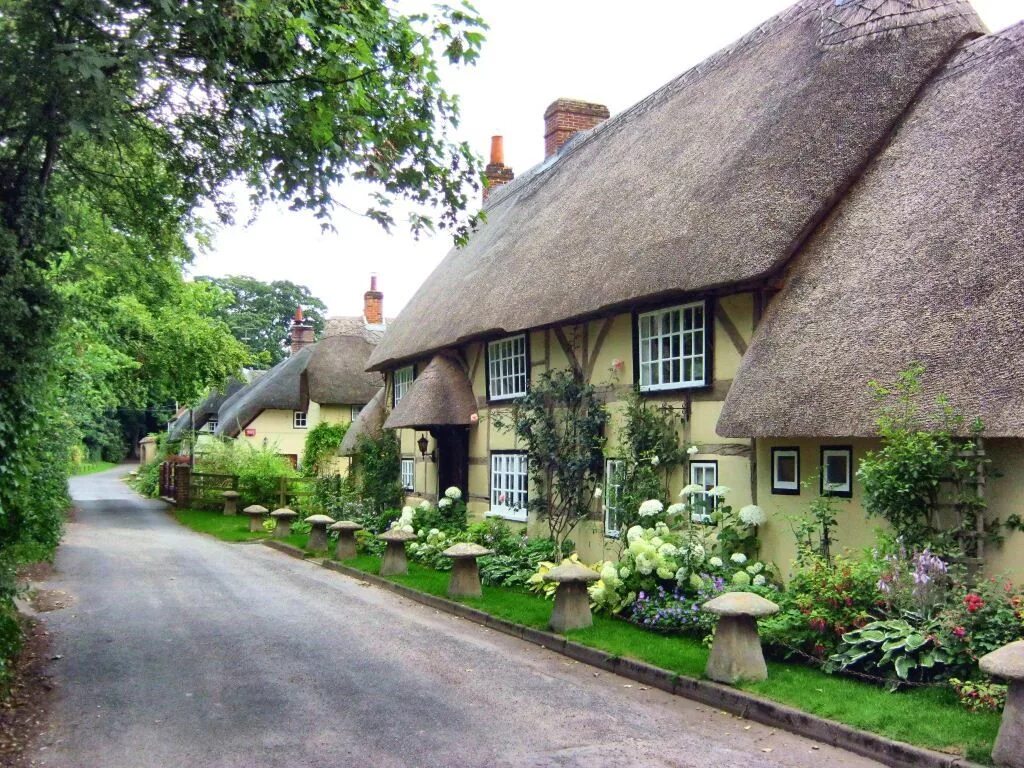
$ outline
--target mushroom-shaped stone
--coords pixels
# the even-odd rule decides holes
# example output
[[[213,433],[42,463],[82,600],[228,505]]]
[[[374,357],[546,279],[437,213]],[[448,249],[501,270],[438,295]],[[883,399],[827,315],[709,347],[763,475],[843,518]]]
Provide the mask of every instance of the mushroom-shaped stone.
[[[405,543],[416,538],[414,533],[400,529],[390,529],[376,536],[380,540],[385,541],[387,545],[382,563],[380,572],[383,576],[408,574],[408,566],[405,548]]]
[[[285,538],[289,535],[291,525],[297,517],[298,513],[286,507],[273,510],[270,515],[276,522],[274,533],[275,538]]]
[[[327,549],[328,545],[327,526],[335,522],[333,518],[323,514],[315,514],[305,518],[305,522],[311,525],[309,536],[307,540],[307,549],[318,551]]]
[[[249,517],[249,532],[261,532],[263,529],[263,522],[268,513],[267,508],[257,504],[253,504],[243,509],[241,513]]]
[[[587,588],[589,584],[601,578],[597,572],[578,563],[567,562],[553,568],[544,575],[544,580],[557,583],[553,609],[549,624],[557,633],[592,626],[592,616]]]
[[[237,513],[237,501],[240,495],[237,491],[231,490],[227,490],[222,492],[222,495],[224,502],[223,514],[227,516],[235,516]]]
[[[1005,679],[1009,682],[1007,699],[1003,711],[999,730],[992,754],[993,762],[1003,768],[1024,768],[1024,640],[1018,640],[985,655],[979,661],[980,670],[987,674]]]
[[[767,670],[757,629],[757,618],[772,615],[780,609],[775,603],[754,593],[746,592],[728,592],[703,604],[702,609],[719,616],[705,673],[709,679],[729,684],[733,684],[741,680],[763,680],[767,678]]]
[[[477,562],[478,557],[494,554],[492,550],[471,542],[463,542],[452,545],[441,553],[453,560],[453,568],[447,593],[451,597],[478,597],[482,596],[482,591]]]
[[[348,520],[341,520],[329,526],[328,530],[333,531],[337,531],[338,536],[335,554],[336,558],[340,560],[354,558],[357,553],[357,548],[355,536],[356,531],[363,529],[363,526],[355,522]]]

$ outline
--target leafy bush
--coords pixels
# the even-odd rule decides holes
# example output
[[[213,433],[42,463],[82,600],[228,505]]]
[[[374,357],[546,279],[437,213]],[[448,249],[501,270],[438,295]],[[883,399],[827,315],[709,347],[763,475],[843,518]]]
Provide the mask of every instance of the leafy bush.
[[[925,680],[941,675],[945,666],[952,658],[951,653],[940,645],[938,637],[939,626],[936,621],[922,622],[919,617],[913,617],[918,620],[913,624],[905,619],[893,619],[873,622],[843,635],[842,644],[838,652],[830,657],[827,668],[843,670],[854,668],[889,678],[894,689],[900,681]]]
[[[965,440],[957,436],[965,427],[964,415],[955,412],[944,397],[937,398],[933,411],[923,413],[918,403],[924,366],[916,364],[900,374],[892,386],[871,382],[880,409],[877,428],[883,444],[879,450],[868,452],[861,460],[857,474],[863,485],[865,508],[868,514],[885,518],[908,547],[914,550],[929,548],[943,554],[974,556],[978,553],[978,520],[985,510],[984,501],[977,495],[974,484],[979,466],[987,463],[967,454],[984,430],[978,419],[969,426],[971,439]],[[951,503],[957,513],[951,526],[942,520],[940,507],[945,502]],[[987,534],[994,539],[998,531],[990,529]]]
[[[292,479],[299,476],[287,458],[277,453],[274,447],[256,447],[240,441],[214,441],[194,458],[196,472],[233,475],[238,477],[238,489],[243,504],[260,504],[272,509],[278,506],[281,478]]]
[[[787,656],[793,649],[824,659],[838,650],[844,634],[884,616],[885,600],[878,587],[883,565],[872,558],[854,559],[837,556],[831,563],[819,555],[810,558],[775,600],[780,606],[779,614],[760,620],[761,633],[767,645]]]
[[[989,681],[971,680],[962,680],[952,677],[949,682],[962,706],[973,712],[1001,712],[1005,707],[1008,689],[1007,685],[993,683]]]
[[[992,578],[981,581],[970,587],[959,582],[950,592],[946,607],[939,616],[947,644],[956,656],[957,670],[966,676],[972,674],[980,657],[1018,639],[1024,639],[1024,593],[1009,581]]]
[[[531,490],[527,502],[529,509],[538,519],[546,522],[559,554],[565,551],[564,542],[578,523],[590,515],[603,472],[604,429],[608,421],[608,412],[597,396],[595,388],[571,371],[549,370],[541,375],[522,398],[516,400],[508,417],[496,417],[495,424],[500,431],[512,433],[526,450]]]
[[[401,505],[404,493],[400,481],[400,447],[396,431],[386,429],[378,439],[364,434],[358,441],[352,465],[351,472],[358,495],[370,514],[378,514]]]
[[[331,463],[348,429],[349,424],[334,424],[326,422],[321,422],[308,432],[304,446],[302,472],[308,476],[320,476],[328,473],[331,467]]]

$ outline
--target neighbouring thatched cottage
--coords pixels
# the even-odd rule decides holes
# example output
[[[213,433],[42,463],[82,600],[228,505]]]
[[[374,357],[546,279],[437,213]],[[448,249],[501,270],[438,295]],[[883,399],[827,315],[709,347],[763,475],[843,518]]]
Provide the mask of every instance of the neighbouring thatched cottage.
[[[403,478],[411,496],[433,498],[450,483],[468,488],[469,511],[530,524],[521,510],[528,494],[525,463],[512,437],[496,429],[494,415],[523,393],[541,371],[571,368],[601,389],[615,415],[634,386],[652,402],[670,403],[687,417],[684,440],[699,450],[672,484],[727,485],[734,507],[753,502],[778,513],[802,502],[793,486],[773,495],[770,447],[798,445],[803,453],[799,479],[816,472],[822,445],[843,448],[829,463],[848,472],[853,504],[842,512],[840,543],[855,545],[867,539],[853,474],[871,422],[867,378],[897,372],[918,358],[936,367],[954,363],[936,386],[974,389],[962,405],[990,420],[994,436],[1022,437],[1020,388],[1007,388],[1022,354],[1009,342],[1020,321],[1021,216],[1019,28],[976,40],[986,32],[967,1],[927,0],[893,4],[804,0],[610,120],[600,106],[559,99],[545,113],[547,158],[511,182],[498,155],[487,170],[500,184],[484,203],[488,219],[465,248],[451,251],[391,326],[368,362],[371,370],[387,372],[388,427],[402,430]],[[574,538],[585,560],[596,560],[615,528],[616,510],[607,506]],[[763,528],[767,557],[786,564],[788,525],[778,514]],[[614,462],[618,419],[613,419],[608,462]],[[1004,278],[991,296],[982,287],[999,272]],[[427,435],[430,450],[421,453],[416,443]]]
[[[298,312],[292,326],[292,343],[289,357],[223,402],[218,410],[216,435],[241,440],[256,446],[272,446],[296,463],[301,460],[308,431],[320,423],[349,424],[381,389],[381,376],[365,371],[369,357],[385,328],[382,310],[382,296],[373,277],[370,290],[364,296],[364,315],[360,317],[334,317],[328,319],[323,340],[315,341],[311,327]]]
[[[258,378],[260,372],[244,371],[240,377],[231,377],[223,389],[213,389],[195,408],[184,408],[170,425],[168,431],[168,440],[175,442],[187,439],[195,432],[197,440],[214,433],[218,425],[218,411],[227,400]]]
[[[773,492],[773,456],[793,456],[800,480],[813,476],[827,455],[855,472],[859,456],[875,446],[872,402],[866,380],[891,381],[914,360],[926,365],[924,402],[943,394],[964,415],[984,421],[984,448],[999,475],[984,488],[992,518],[1024,514],[1024,164],[1024,22],[1001,32],[966,42],[931,79],[906,112],[886,146],[791,261],[755,333],[727,397],[717,428],[722,435],[756,437],[759,504],[778,518],[809,499]],[[987,550],[986,559],[992,573],[1007,571],[1024,581],[1024,532],[1009,532],[1003,546]],[[844,545],[867,544],[875,521],[865,526],[856,480],[849,487],[852,498],[840,536]],[[789,554],[792,544],[783,524],[775,524],[763,533],[772,551]]]

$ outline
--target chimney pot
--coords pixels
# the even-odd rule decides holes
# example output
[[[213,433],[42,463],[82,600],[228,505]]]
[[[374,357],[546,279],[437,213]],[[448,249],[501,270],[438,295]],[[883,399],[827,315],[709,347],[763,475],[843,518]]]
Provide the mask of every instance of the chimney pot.
[[[608,108],[599,104],[564,98],[559,98],[547,107],[544,113],[545,127],[545,158],[557,153],[564,144],[576,133],[590,129],[607,119],[610,115]]]
[[[513,180],[514,176],[513,169],[504,166],[503,136],[497,135],[491,137],[491,152],[490,163],[486,166],[484,174],[487,181],[483,191],[483,198],[485,202],[488,198],[490,191]]]
[[[490,164],[495,165],[504,165],[503,140],[503,136],[497,135],[491,137],[491,143]]]

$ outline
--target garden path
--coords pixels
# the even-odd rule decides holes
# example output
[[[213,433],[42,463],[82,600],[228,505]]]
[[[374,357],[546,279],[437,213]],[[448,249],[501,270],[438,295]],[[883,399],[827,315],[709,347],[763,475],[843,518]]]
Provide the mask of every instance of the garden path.
[[[58,554],[55,575],[43,587],[68,593],[67,607],[44,616],[54,642],[53,672],[58,689],[53,716],[33,755],[37,765],[95,768],[242,767],[389,766],[617,766],[830,766],[853,768],[877,763],[789,734],[736,718],[569,660],[548,651],[253,544],[229,545],[178,526],[158,502],[139,499],[121,480],[126,468],[71,480],[77,511]]]

